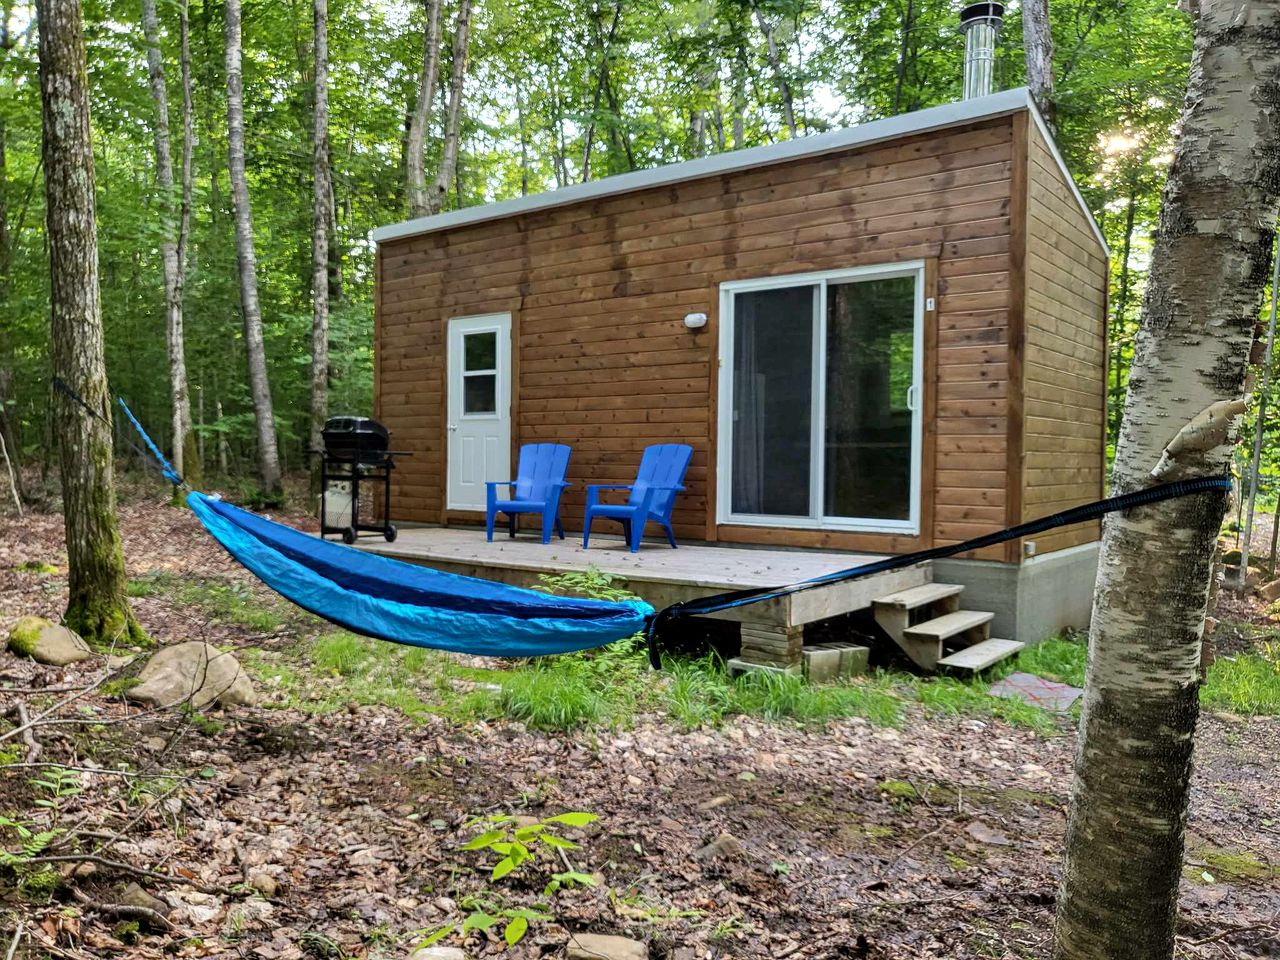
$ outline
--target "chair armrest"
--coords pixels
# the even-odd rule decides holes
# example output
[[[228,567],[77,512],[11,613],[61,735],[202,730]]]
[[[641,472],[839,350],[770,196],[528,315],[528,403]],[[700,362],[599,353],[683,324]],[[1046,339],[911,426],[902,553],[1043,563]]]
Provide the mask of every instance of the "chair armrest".
[[[513,480],[507,481],[486,481],[486,487],[491,488],[504,485],[513,486],[519,481]]]
[[[600,492],[604,490],[627,490],[631,489],[630,485],[622,484],[590,484],[587,486],[586,501],[585,505],[587,510],[598,504]]]

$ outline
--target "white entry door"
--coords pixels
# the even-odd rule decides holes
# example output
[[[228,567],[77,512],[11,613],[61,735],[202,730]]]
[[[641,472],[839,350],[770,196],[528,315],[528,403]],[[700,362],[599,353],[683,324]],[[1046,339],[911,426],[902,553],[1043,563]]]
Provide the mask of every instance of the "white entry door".
[[[509,313],[450,319],[448,326],[447,384],[447,503],[450,510],[484,510],[486,506],[486,482],[512,479],[510,474],[511,318]]]

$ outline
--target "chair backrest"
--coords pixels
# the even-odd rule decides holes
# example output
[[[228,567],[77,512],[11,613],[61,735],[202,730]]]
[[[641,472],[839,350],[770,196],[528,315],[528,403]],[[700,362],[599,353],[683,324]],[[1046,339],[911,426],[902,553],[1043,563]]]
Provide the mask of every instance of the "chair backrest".
[[[557,493],[554,484],[564,481],[571,452],[569,445],[551,443],[526,444],[521,447],[516,479],[516,500],[546,501]]]
[[[685,444],[662,444],[648,447],[644,452],[629,499],[632,504],[640,504],[650,487],[663,487],[670,488],[682,485],[692,454],[692,447]],[[650,508],[650,516],[664,521],[669,520],[677,490],[667,489],[656,493]]]

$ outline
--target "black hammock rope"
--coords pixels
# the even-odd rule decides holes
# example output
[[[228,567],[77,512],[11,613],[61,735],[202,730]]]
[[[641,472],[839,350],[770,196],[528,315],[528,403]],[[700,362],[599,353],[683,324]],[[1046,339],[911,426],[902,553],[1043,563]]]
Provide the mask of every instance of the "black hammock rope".
[[[656,613],[648,622],[646,633],[650,663],[655,670],[660,668],[659,642],[663,629],[676,619],[704,615],[786,596],[828,584],[861,578],[971,551],[1041,533],[1047,530],[1097,519],[1109,513],[1201,493],[1231,490],[1233,481],[1226,477],[1203,477],[1166,483],[1125,494],[1100,500],[958,543],[886,558],[784,586],[744,589],[673,604]]]

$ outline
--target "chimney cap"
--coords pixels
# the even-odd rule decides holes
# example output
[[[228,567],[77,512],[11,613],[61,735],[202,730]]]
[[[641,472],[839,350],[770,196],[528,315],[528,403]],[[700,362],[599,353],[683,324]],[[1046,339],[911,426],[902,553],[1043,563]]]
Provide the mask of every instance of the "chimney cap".
[[[981,2],[972,3],[964,7],[960,13],[960,21],[963,26],[975,20],[1002,21],[1005,9],[1004,4],[993,0],[981,0]]]

